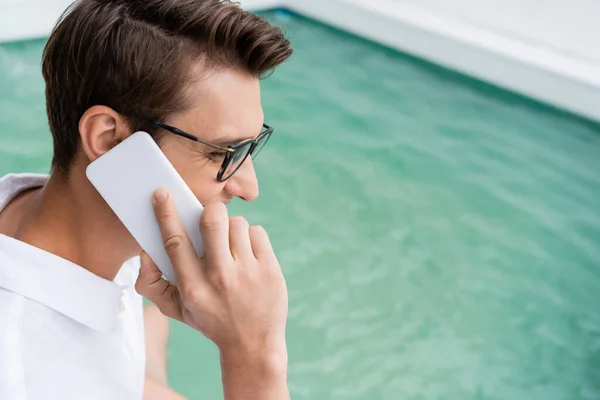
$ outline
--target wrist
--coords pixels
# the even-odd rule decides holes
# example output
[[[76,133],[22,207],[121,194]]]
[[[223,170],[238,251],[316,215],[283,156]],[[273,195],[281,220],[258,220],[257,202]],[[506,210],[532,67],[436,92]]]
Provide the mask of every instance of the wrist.
[[[285,375],[287,372],[288,357],[285,342],[283,345],[271,348],[259,349],[250,349],[239,347],[236,348],[232,347],[224,349],[220,349],[220,357],[221,363],[224,368],[239,369],[250,369],[257,373],[261,373],[265,375]]]
[[[225,399],[240,399],[259,398],[263,400],[280,400],[289,399],[289,393],[287,387],[287,351],[284,342],[281,346],[259,349],[249,349],[245,347],[233,347],[221,348],[221,368]]]
[[[287,351],[282,349],[257,352],[238,349],[229,349],[221,352],[221,370],[223,382],[223,390],[226,400],[250,399],[273,400],[289,400],[289,394],[287,386]]]

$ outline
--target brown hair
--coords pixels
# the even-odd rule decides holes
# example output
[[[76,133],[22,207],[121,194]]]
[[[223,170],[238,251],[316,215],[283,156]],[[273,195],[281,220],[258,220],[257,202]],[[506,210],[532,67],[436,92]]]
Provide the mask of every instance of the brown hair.
[[[188,106],[185,91],[194,63],[201,62],[206,69],[223,68],[242,69],[260,78],[291,56],[290,44],[279,29],[257,15],[242,10],[237,3],[227,0],[78,0],[67,9],[52,32],[43,53],[43,74],[46,84],[46,107],[54,145],[53,169],[64,173],[68,172],[80,145],[78,130],[79,120],[86,110],[95,105],[106,105],[121,114],[133,130],[142,129],[152,132],[145,121],[149,118],[165,119],[169,114],[184,110]]]

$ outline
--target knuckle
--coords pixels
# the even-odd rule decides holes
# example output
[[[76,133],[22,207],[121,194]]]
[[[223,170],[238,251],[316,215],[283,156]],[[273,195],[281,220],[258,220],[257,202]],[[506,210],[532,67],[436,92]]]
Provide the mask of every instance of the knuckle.
[[[254,225],[249,228],[249,233],[251,238],[258,243],[260,243],[263,252],[266,251],[272,252],[272,248],[269,236],[265,229],[259,225]]]
[[[137,293],[145,297],[147,297],[145,294],[146,285],[144,284],[139,280],[135,282],[135,289]]]
[[[263,236],[268,237],[268,234],[267,234],[265,229],[260,225],[254,225],[249,227],[250,233],[257,236]]]
[[[164,248],[168,255],[174,255],[178,253],[182,247],[183,245],[183,238],[179,235],[172,235],[167,237],[164,241]]]
[[[217,291],[222,292],[227,292],[230,290],[231,282],[224,274],[216,272],[218,273],[213,273],[210,278],[211,282]]]
[[[240,216],[234,216],[229,218],[229,223],[231,228],[238,229],[249,229],[249,224],[247,220],[244,217]]]
[[[184,298],[186,302],[187,303],[193,306],[196,306],[202,303],[203,299],[202,298],[202,292],[195,287],[187,287],[182,290],[183,299]]]
[[[166,210],[165,211],[158,213],[156,217],[159,224],[159,225],[164,226],[172,219],[173,215],[172,213]]]
[[[211,229],[219,228],[225,223],[226,219],[226,210],[223,210],[225,204],[219,203],[211,203],[206,206],[201,216],[201,225],[206,228]]]

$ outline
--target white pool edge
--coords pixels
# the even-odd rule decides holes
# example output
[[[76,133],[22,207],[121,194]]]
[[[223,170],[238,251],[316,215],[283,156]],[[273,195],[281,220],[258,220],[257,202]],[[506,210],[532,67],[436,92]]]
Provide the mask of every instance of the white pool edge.
[[[298,0],[288,2],[287,7],[298,13],[437,64],[589,119],[600,121],[600,66],[556,51],[523,41],[515,41],[497,33],[442,16],[409,3],[396,3],[384,0],[371,1],[351,0]]]
[[[383,0],[241,0],[242,6],[253,11],[283,7],[341,29],[481,80],[586,118],[600,122],[600,66],[589,59],[578,59],[557,49],[508,37],[498,32],[453,19],[420,6],[416,3]],[[47,36],[57,18],[71,0],[47,0],[43,3],[37,0],[23,0],[0,15],[0,23],[4,28],[0,33],[0,41],[18,40]]]

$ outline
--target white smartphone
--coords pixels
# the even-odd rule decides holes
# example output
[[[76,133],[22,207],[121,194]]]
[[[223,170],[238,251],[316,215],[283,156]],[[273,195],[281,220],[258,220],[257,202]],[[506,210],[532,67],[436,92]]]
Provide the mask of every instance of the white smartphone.
[[[160,188],[166,189],[175,202],[180,220],[198,255],[203,256],[203,245],[199,225],[203,207],[149,134],[145,132],[140,131],[133,134],[93,162],[87,167],[86,174],[92,184],[132,235],[155,263],[163,274],[171,283],[176,284],[176,279],[171,262],[165,250],[158,224],[155,217],[152,204],[153,193]]]

